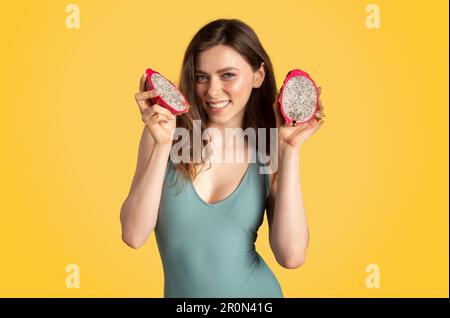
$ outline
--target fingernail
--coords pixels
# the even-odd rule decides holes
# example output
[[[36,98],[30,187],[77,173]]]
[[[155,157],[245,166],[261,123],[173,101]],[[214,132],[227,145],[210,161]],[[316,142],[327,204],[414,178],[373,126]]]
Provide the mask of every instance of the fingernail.
[[[159,94],[158,90],[156,89],[154,89],[153,92],[155,94]]]

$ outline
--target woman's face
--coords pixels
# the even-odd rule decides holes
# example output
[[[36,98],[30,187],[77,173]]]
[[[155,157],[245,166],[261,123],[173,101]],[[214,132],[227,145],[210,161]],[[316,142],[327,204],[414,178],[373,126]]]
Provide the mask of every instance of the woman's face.
[[[241,127],[242,125],[245,112],[245,107],[249,99],[253,88],[260,87],[264,79],[264,69],[263,65],[254,73],[250,65],[239,53],[229,46],[222,45],[218,45],[202,52],[198,55],[195,67],[195,80],[196,94],[207,113],[209,118],[209,124],[220,126],[233,127]]]

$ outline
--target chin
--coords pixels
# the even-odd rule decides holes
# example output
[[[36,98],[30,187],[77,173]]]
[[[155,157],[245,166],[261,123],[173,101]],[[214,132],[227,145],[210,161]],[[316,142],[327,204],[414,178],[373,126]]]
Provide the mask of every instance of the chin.
[[[209,120],[212,124],[213,123],[220,125],[223,125],[230,121],[230,117],[228,116],[209,116]]]

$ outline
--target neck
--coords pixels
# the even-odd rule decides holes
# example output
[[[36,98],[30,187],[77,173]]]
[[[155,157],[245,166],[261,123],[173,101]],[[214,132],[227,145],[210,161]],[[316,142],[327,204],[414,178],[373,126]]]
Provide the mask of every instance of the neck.
[[[215,123],[209,122],[207,124],[207,128],[215,128],[208,131],[212,141],[213,148],[217,149],[222,148],[222,160],[224,157],[226,152],[230,152],[234,153],[241,152],[245,152],[245,149],[247,149],[247,140],[244,139],[244,143],[239,145],[243,146],[243,149],[237,149],[238,144],[236,140],[243,138],[242,133],[243,128],[244,120],[243,116],[242,116],[236,120],[231,120],[224,124]],[[217,151],[213,151],[214,154]]]

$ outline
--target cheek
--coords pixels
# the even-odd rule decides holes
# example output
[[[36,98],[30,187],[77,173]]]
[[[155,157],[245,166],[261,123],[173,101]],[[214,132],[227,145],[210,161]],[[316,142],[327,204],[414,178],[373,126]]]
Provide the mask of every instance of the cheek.
[[[227,82],[224,86],[225,89],[231,96],[233,98],[245,99],[246,98],[250,95],[252,87],[248,80],[247,80],[243,78],[239,78],[234,81]]]
[[[195,92],[198,97],[199,97],[203,96],[205,89],[204,91],[204,86],[200,85],[196,85],[195,88]]]

